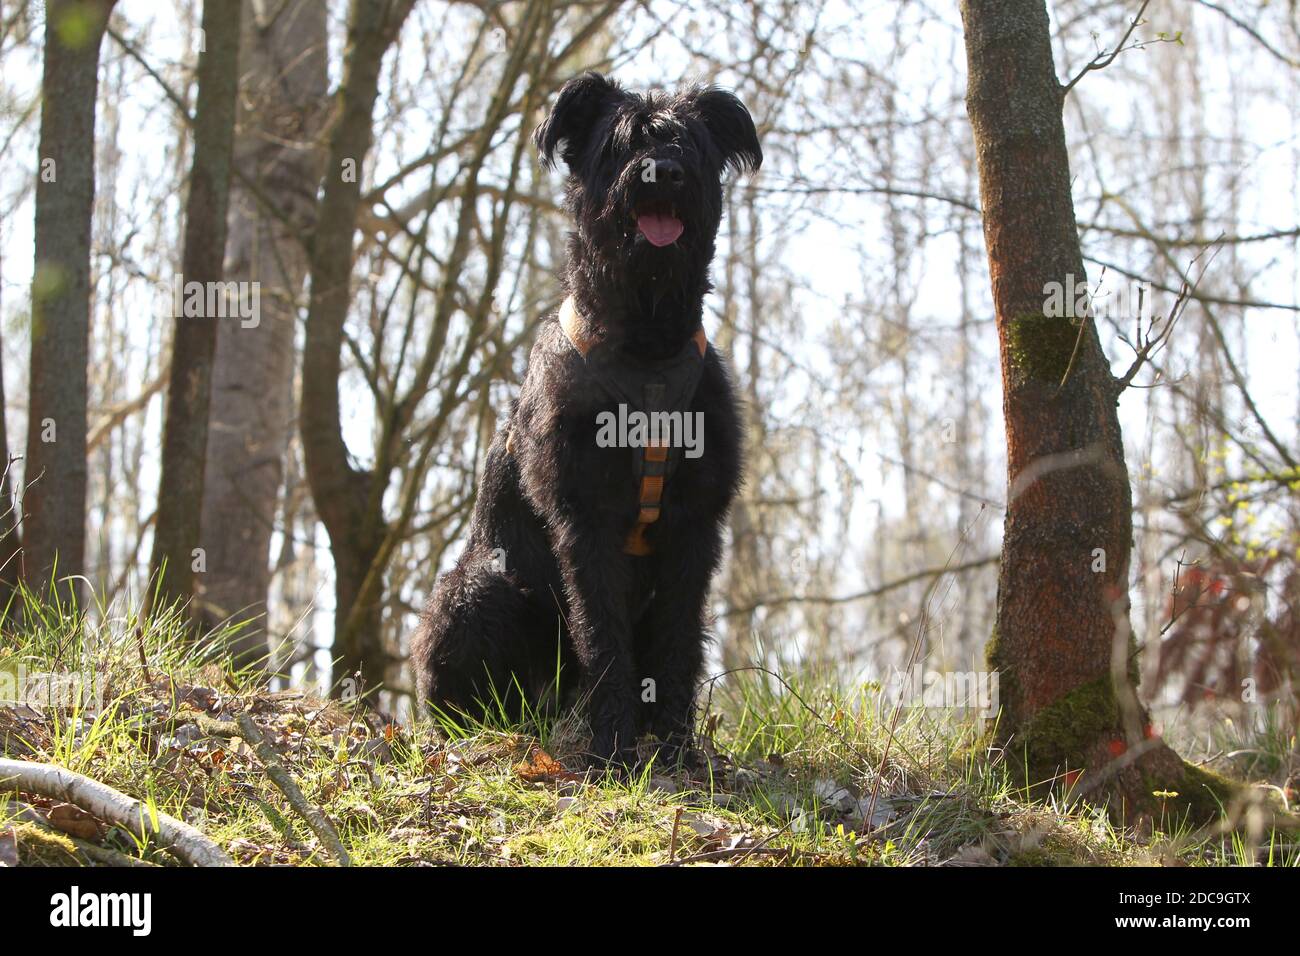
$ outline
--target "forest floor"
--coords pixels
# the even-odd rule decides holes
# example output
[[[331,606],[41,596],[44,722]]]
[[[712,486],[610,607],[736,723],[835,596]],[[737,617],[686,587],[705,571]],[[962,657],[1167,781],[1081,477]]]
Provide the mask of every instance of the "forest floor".
[[[325,812],[353,865],[1300,865],[1294,837],[1264,828],[1188,828],[1171,819],[1142,834],[1114,826],[1099,808],[1067,808],[1062,798],[1030,799],[1013,786],[998,753],[983,745],[979,721],[937,720],[926,710],[903,710],[891,734],[892,709],[878,707],[878,687],[842,694],[808,677],[789,683],[761,673],[732,675],[706,698],[701,741],[706,766],[692,771],[653,767],[625,779],[585,769],[582,732],[572,715],[528,728],[479,728],[451,738],[441,728],[399,726],[361,705],[261,689],[250,677],[204,660],[203,649],[177,638],[177,628],[125,619],[79,628],[65,615],[44,612],[0,640],[0,757],[55,763],[190,823],[243,865],[329,865],[334,857],[272,779],[264,762],[244,739],[215,731],[212,722],[249,714],[307,802]],[[0,784],[0,864],[178,863],[169,850],[37,792],[7,792]],[[79,675],[103,706],[33,706],[30,688],[46,674]],[[4,702],[20,675],[26,680],[27,703]],[[1268,767],[1256,760],[1251,769],[1260,787],[1271,790]],[[1213,769],[1240,775],[1241,765],[1219,760]],[[93,671],[77,672],[82,659],[93,660]]]

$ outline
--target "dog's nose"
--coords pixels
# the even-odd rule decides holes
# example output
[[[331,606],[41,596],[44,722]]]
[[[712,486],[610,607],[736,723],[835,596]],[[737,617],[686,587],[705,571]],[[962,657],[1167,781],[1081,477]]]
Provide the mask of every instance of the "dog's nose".
[[[670,159],[656,160],[656,177],[671,184],[675,187],[682,185],[684,178],[684,168],[678,161]]]

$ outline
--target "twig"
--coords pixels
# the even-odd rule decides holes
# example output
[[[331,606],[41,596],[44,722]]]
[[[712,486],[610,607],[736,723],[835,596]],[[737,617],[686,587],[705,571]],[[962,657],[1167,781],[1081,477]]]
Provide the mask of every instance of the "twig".
[[[768,850],[768,845],[778,836],[783,834],[792,827],[796,818],[792,816],[782,827],[777,830],[772,832],[746,849],[742,856],[742,859],[752,854],[759,854]]]
[[[336,831],[326,814],[307,799],[286,769],[260,729],[248,713],[243,713],[233,722],[216,720],[200,713],[195,721],[203,732],[212,736],[241,738],[252,746],[269,778],[285,796],[289,804],[307,823],[339,866],[351,866],[351,860]]]
[[[680,866],[691,863],[712,861],[752,855],[777,856],[787,858],[794,854],[790,848],[750,847],[734,847],[700,853],[671,862],[665,866]]]
[[[1091,319],[1091,304],[1093,296],[1089,289],[1088,296],[1088,305],[1084,315],[1078,316],[1079,330],[1066,368],[1061,381],[1058,385],[1055,395],[1059,396],[1067,383],[1078,358],[1082,342],[1088,323]],[[1107,272],[1104,266],[1098,281],[1099,290]],[[1140,321],[1140,308],[1139,310],[1139,323]]]
[[[1120,53],[1124,51],[1124,46],[1135,30],[1143,22],[1142,17],[1151,0],[1144,1],[1114,50],[1108,54],[1104,51],[1098,54],[1067,84],[1063,88],[1061,94],[1062,100],[1084,76],[1091,71],[1104,69],[1111,64]]]
[[[1069,361],[1056,391],[1057,396],[1063,390],[1075,365],[1090,317],[1085,315],[1079,318],[1079,328]]]
[[[683,813],[683,808],[679,806],[675,811],[670,841],[670,848],[669,857],[670,861],[675,861],[677,853],[678,838],[680,823]]]
[[[100,782],[57,765],[0,758],[0,788],[34,794],[71,803],[100,818],[122,826],[132,833],[150,838],[185,861],[198,866],[232,866],[235,862],[210,839],[190,824],[162,812],[153,810],[139,801]]]
[[[1206,307],[1207,298],[1197,297],[1202,304],[1203,317],[1221,350],[1231,378],[1251,416],[1262,431],[1264,437],[1286,465],[1292,468],[1298,467],[1298,463],[1288,448],[1273,431],[1257,406],[1249,390],[1244,374],[1234,358],[1222,328],[1213,310]],[[1206,250],[1201,251],[1192,261],[1185,272],[1171,252],[1157,240],[1156,246],[1162,257],[1186,286],[1190,279],[1191,267]],[[1196,286],[1213,260],[1213,255],[1192,285]],[[1130,207],[1124,206],[1130,215],[1137,219]]]
[[[953,574],[979,569],[1000,561],[1000,555],[988,555],[955,565],[947,565],[920,570],[867,590],[844,595],[780,595],[745,606],[726,610],[720,615],[727,618],[750,613],[757,610],[802,603],[821,605],[830,605],[860,601],[882,596],[890,592],[923,580],[946,574]]]
[[[1288,66],[1294,69],[1300,68],[1300,59],[1293,58],[1272,44],[1263,36],[1261,32],[1242,19],[1233,14],[1223,6],[1210,0],[1192,0],[1197,4],[1221,15],[1238,28],[1245,32],[1264,48],[1271,55]]]
[[[1131,344],[1135,351],[1135,359],[1125,373],[1116,380],[1115,387],[1116,394],[1130,386],[1141,367],[1145,364],[1168,343],[1173,331],[1209,267],[1218,253],[1220,247],[1214,247],[1214,252],[1194,280],[1183,279],[1180,289],[1167,317],[1159,331],[1155,330],[1157,317],[1152,316],[1144,338],[1141,328],[1142,295],[1140,293],[1136,319],[1136,341]],[[1210,247],[1199,251],[1188,266],[1195,265]]]

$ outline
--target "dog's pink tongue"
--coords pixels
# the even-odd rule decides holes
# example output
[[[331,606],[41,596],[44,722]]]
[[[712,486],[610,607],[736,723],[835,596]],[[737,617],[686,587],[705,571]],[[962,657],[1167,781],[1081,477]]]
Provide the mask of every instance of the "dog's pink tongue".
[[[638,216],[637,221],[638,230],[653,246],[662,247],[675,243],[685,229],[682,223],[678,218],[669,214],[653,213],[646,213]]]

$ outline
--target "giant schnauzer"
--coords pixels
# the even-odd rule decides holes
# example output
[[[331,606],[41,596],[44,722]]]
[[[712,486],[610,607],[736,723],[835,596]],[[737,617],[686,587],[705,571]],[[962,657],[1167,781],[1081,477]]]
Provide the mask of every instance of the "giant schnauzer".
[[[752,116],[733,94],[711,86],[636,95],[593,71],[568,81],[534,138],[544,164],[561,157],[569,169],[565,203],[576,227],[569,236],[566,303],[538,334],[519,399],[489,449],[465,552],[435,588],[411,645],[419,697],[438,710],[478,717],[501,708],[515,714],[569,698],[586,700],[596,759],[634,763],[637,740],[648,733],[659,742],[661,759],[674,759],[690,746],[695,697],[708,636],[706,597],[720,559],[724,520],[741,478],[742,433],[736,398],[724,362],[703,336],[702,313],[722,210],[722,174],[757,170],[763,158]]]

